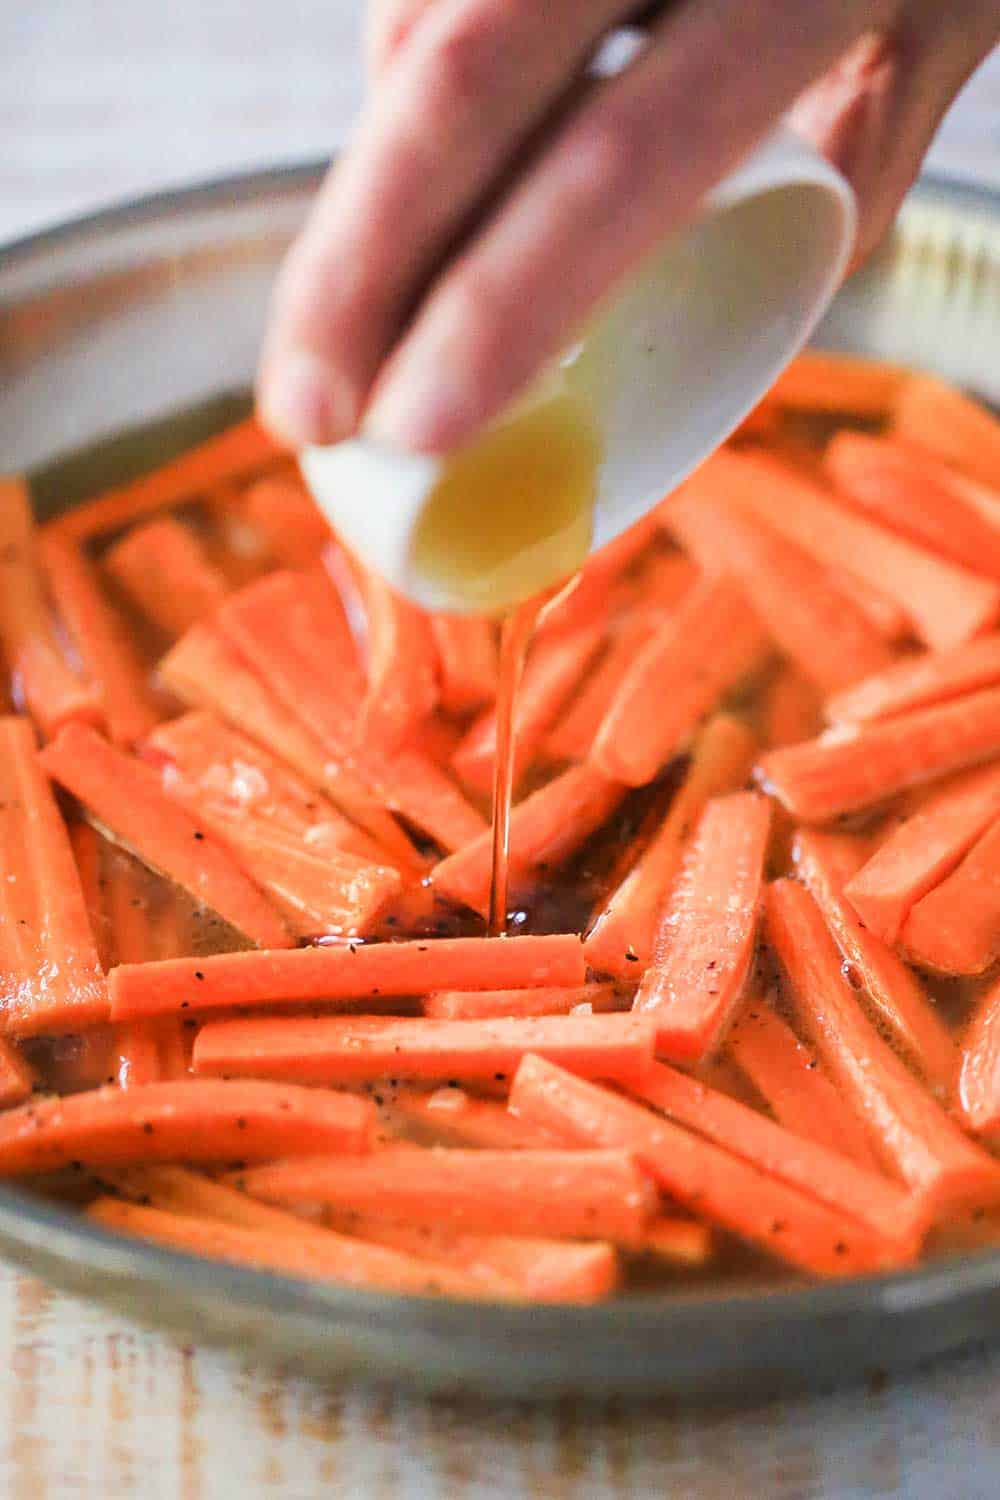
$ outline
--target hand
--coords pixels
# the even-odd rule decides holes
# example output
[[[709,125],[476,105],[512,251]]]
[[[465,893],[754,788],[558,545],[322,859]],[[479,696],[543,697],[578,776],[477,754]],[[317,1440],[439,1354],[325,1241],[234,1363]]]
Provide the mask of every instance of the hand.
[[[858,191],[862,211],[859,256],[875,244],[890,222],[946,109],[968,75],[1000,36],[998,0],[868,0],[676,0],[650,21],[645,47],[619,75],[598,80],[587,69],[601,38],[629,17],[621,0],[379,0],[369,28],[369,95],[353,143],[331,172],[277,281],[258,385],[260,413],[278,436],[295,445],[336,441],[359,428],[413,450],[447,451],[496,415],[571,338],[589,312],[664,236],[691,219],[705,193],[784,116],[841,167]]]

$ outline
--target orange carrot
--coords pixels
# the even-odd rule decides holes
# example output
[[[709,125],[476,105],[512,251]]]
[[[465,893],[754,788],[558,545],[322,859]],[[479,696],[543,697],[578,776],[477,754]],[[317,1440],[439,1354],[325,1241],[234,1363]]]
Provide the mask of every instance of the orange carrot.
[[[657,1051],[675,1059],[701,1059],[717,1045],[743,991],[752,966],[771,823],[769,803],[753,793],[739,793],[710,801],[703,812],[673,895],[661,918],[653,959],[643,979],[633,1009],[656,1021]]]
[[[266,953],[243,952],[118,967],[110,976],[113,1019],[238,1006],[358,999],[383,995],[420,995],[446,984],[454,989],[571,986],[585,982],[583,949],[575,933],[505,939],[463,938],[369,944],[337,943],[332,945]]]
[[[762,521],[705,492],[696,479],[690,493],[683,486],[663,508],[664,523],[709,576],[730,575],[737,580],[761,621],[782,651],[822,693],[834,692],[890,664],[892,654],[881,634],[833,581],[825,567]]]
[[[69,836],[40,763],[32,727],[26,719],[0,718],[0,981],[6,1030],[16,1036],[78,1031],[108,1018],[108,993]]]
[[[871,722],[950,700],[1000,683],[1000,634],[989,634],[967,642],[949,651],[906,657],[884,673],[878,673],[835,696],[826,703],[826,718],[833,723]]]
[[[501,1018],[486,1021],[397,1018],[392,1016],[255,1018],[206,1023],[199,1032],[194,1045],[194,1066],[196,1073],[326,1082],[364,1082],[389,1076],[429,1082],[444,1079],[504,1081],[527,1051],[547,1056],[581,1075],[620,1079],[635,1078],[652,1058],[655,1027],[645,1017],[613,1014]]]
[[[890,946],[897,943],[909,913],[918,902],[950,875],[1000,812],[1000,767],[991,765],[962,774],[931,793],[907,819],[898,825],[846,885],[846,897],[870,930]]]
[[[573,987],[486,991],[442,991],[428,996],[423,1003],[423,1014],[433,1019],[468,1020],[569,1014],[579,1007],[589,1007],[595,1013],[626,1009],[627,999],[613,984],[592,983]]]
[[[773,751],[762,758],[757,771],[764,786],[803,822],[821,822],[876,804],[904,790],[982,762],[1000,753],[1000,688],[994,688],[850,731],[832,731],[813,741]]]
[[[393,591],[378,575],[358,564],[356,574],[365,612],[367,659],[367,683],[360,709],[357,732],[361,743],[388,754],[402,747],[417,727],[434,709],[438,703],[437,654],[427,615]]]
[[[768,401],[790,409],[819,414],[844,414],[865,418],[881,418],[889,412],[910,375],[904,368],[880,361],[818,349],[809,349],[800,354],[781,374],[769,392]]]
[[[511,1114],[503,1101],[478,1097],[460,1088],[448,1085],[426,1092],[412,1088],[395,1088],[392,1095],[391,1115],[412,1131],[439,1143],[510,1150],[531,1147],[559,1146],[559,1141],[547,1132],[526,1124]]]
[[[102,970],[106,970],[110,965],[112,950],[109,922],[104,907],[102,884],[103,874],[102,839],[93,826],[81,819],[73,822],[69,827],[69,835],[88,919]]]
[[[243,499],[242,509],[245,519],[264,541],[268,552],[282,568],[307,568],[315,562],[331,539],[330,528],[299,474],[273,474],[257,480],[249,487]]]
[[[386,760],[366,767],[388,808],[431,838],[444,851],[460,850],[488,831],[486,820],[466,798],[453,780],[425,752],[418,749],[401,748]]]
[[[251,418],[233,425],[158,468],[70,510],[49,525],[48,530],[79,542],[108,532],[164,509],[183,504],[205,495],[222,484],[245,477],[276,462],[281,455],[273,441]]]
[[[611,635],[607,649],[594,668],[589,671],[545,738],[544,747],[546,756],[553,761],[583,760],[589,755],[600,726],[612,703],[622,679],[638,652],[649,639],[663,618],[663,612],[640,608],[626,616]]]
[[[4,1110],[20,1104],[25,1100],[31,1097],[37,1081],[35,1072],[14,1043],[4,1038],[0,1038],[0,1109]]]
[[[888,596],[870,582],[842,567],[835,567],[828,570],[833,583],[867,618],[876,631],[888,641],[894,643],[900,642],[912,634],[909,615],[898,601]]]
[[[624,789],[588,765],[572,767],[516,805],[510,817],[510,886],[513,895],[565,861],[607,820],[624,796]],[[490,830],[435,865],[430,877],[436,892],[451,901],[485,914],[489,906],[492,850]]]
[[[994,579],[1000,578],[1000,531],[951,487],[940,484],[925,469],[919,457],[892,440],[844,430],[832,439],[826,451],[826,468],[836,486],[852,502],[885,525],[972,572]]]
[[[642,1248],[644,1254],[673,1265],[700,1267],[710,1260],[714,1247],[713,1235],[708,1226],[695,1220],[663,1215],[656,1219],[647,1231]]]
[[[196,902],[210,907],[240,932],[263,947],[279,948],[292,942],[283,923],[256,886],[246,878],[227,850],[181,807],[163,795],[154,770],[130,758],[92,730],[81,726],[67,726],[41,756],[42,768],[83,804],[98,822],[149,865],[189,892]]]
[[[439,694],[442,709],[447,713],[460,716],[485,707],[495,698],[497,678],[497,637],[493,622],[479,617],[437,614],[430,617],[430,627],[437,654]]]
[[[36,538],[29,493],[22,480],[0,476],[0,650],[26,706],[45,737],[51,737],[65,723],[75,720],[100,724],[102,710],[92,687],[78,679],[63,657],[46,601],[37,558]]]
[[[308,1201],[404,1223],[428,1223],[466,1233],[504,1234],[514,1225],[524,1234],[563,1239],[596,1239],[638,1247],[657,1206],[657,1194],[626,1151],[527,1150],[507,1151],[403,1147],[382,1148],[363,1158],[279,1162],[239,1174],[241,1185],[249,1194],[277,1203]]]
[[[147,902],[142,892],[139,870],[131,856],[115,849],[104,862],[103,887],[115,963],[144,962],[156,956],[151,918]],[[118,1054],[118,1081],[122,1088],[161,1081],[165,1076],[161,1066],[160,1043],[166,1028],[176,1030],[180,1024],[179,1018],[170,1017],[151,1021],[127,1022],[115,1029]]]
[[[745,1159],[767,1174],[791,1185],[866,1226],[890,1244],[897,1244],[902,1259],[915,1257],[927,1225],[924,1206],[886,1177],[861,1168],[848,1158],[794,1133],[727,1095],[662,1064],[653,1064],[633,1090],[641,1099],[671,1119]]]
[[[584,952],[591,969],[620,978],[641,974],[652,959],[660,911],[668,897],[691,832],[709,798],[740,789],[749,775],[756,743],[750,730],[740,721],[722,713],[710,722],[695,742],[690,767],[658,832],[594,919],[585,939]]]
[[[768,653],[767,636],[741,592],[726,579],[705,582],[692,591],[673,618],[642,649],[625,677],[602,723],[591,754],[596,767],[607,776],[633,786],[650,781],[691,736],[703,716],[735,685],[759,667]],[[670,683],[669,698],[663,699],[663,683]]]
[[[818,734],[821,727],[820,705],[815,691],[807,679],[792,665],[784,665],[778,669],[764,693],[763,706],[763,730],[765,743],[772,749],[801,742]]]
[[[849,570],[904,607],[917,634],[933,649],[949,649],[994,624],[1000,607],[1000,588],[994,582],[972,574],[841,505],[832,493],[774,457],[722,450],[709,459],[684,486],[686,495],[707,495],[739,507],[763,521],[829,568]]]
[[[526,1121],[583,1143],[629,1150],[666,1193],[692,1211],[791,1264],[823,1276],[838,1276],[900,1264],[898,1243],[888,1243],[854,1218],[849,1218],[639,1104],[573,1075],[534,1055],[523,1060],[512,1085],[511,1108]]]
[[[1000,488],[1000,424],[993,414],[966,394],[931,376],[913,376],[904,383],[897,396],[894,408],[894,434],[907,441],[911,441],[987,485]]]
[[[604,622],[599,620],[563,630],[543,630],[532,643],[514,704],[515,785],[531,763],[545,735],[559,711],[596,656],[604,636]],[[496,711],[490,707],[475,721],[456,750],[452,763],[462,782],[484,795],[492,788],[497,726]]]
[[[1000,985],[995,980],[977,1002],[963,1036],[961,1049],[962,1061],[958,1086],[958,1103],[963,1124],[977,1133],[992,1133],[1000,1129]]]
[[[107,1087],[62,1098],[49,1096],[0,1115],[0,1176],[56,1171],[78,1160],[89,1166],[126,1165],[132,1162],[258,1160],[301,1154],[365,1151],[369,1146],[375,1111],[369,1102],[349,1094],[263,1082],[196,1079],[182,1082],[153,1083],[128,1089]]]
[[[887,1166],[923,1199],[930,1213],[941,1214],[961,1203],[977,1204],[1000,1201],[1000,1166],[968,1141],[877,1033],[842,974],[839,957],[816,904],[802,886],[783,879],[769,887],[767,905],[767,934],[789,982],[789,999],[800,1025],[811,1037],[835,1085],[868,1127],[872,1144]]]
[[[804,830],[797,835],[795,850],[796,870],[815,899],[845,961],[847,975],[878,1022],[912,1061],[930,1084],[943,1090],[951,1088],[957,1060],[953,1038],[914,976],[881,937],[875,924],[860,919],[849,895],[865,858],[865,842],[847,835]]]
[[[104,555],[103,565],[137,610],[173,640],[214,611],[230,591],[225,576],[210,562],[204,547],[193,531],[175,518],[169,516],[147,522],[130,532]]]
[[[967,975],[984,973],[1000,956],[1000,823],[994,822],[954,870],[911,907],[900,934],[900,946],[912,962],[942,974]]]
[[[728,1037],[727,1052],[769,1107],[775,1118],[789,1130],[850,1158],[869,1171],[881,1170],[861,1120],[846,1106],[814,1055],[763,998],[751,999],[734,1022]]]
[[[201,1219],[104,1196],[90,1205],[86,1212],[93,1221],[115,1232],[135,1235],[191,1254],[309,1279],[340,1281],[354,1286],[421,1295],[436,1293],[468,1298],[513,1295],[497,1277],[495,1284],[485,1286],[482,1276],[325,1230],[323,1241],[302,1232],[296,1223],[283,1234],[242,1228],[213,1219]]]
[[[102,591],[93,566],[70,536],[49,528],[40,537],[40,555],[50,590],[85,669],[96,686],[108,734],[115,744],[129,745],[144,737],[164,715],[149,686],[147,671],[132,642],[125,622]]]

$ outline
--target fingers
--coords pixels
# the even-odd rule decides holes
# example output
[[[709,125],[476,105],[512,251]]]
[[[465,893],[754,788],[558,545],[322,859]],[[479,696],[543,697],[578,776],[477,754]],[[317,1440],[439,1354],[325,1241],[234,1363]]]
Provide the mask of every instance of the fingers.
[[[391,5],[375,43],[379,54],[403,25],[407,42],[394,54],[391,85],[374,90],[354,142],[321,191],[304,232],[290,254],[277,285],[258,384],[258,400],[264,420],[292,444],[331,441],[355,428],[374,378],[432,270],[530,132],[580,72],[596,42],[614,20],[623,0],[562,0],[543,6],[532,0],[433,0],[421,7]]]
[[[395,55],[435,0],[369,0],[366,16],[364,44],[366,67],[370,77],[377,78],[384,72]]]
[[[667,233],[689,219],[706,190],[740,160],[809,81],[846,50],[872,15],[890,15],[893,6],[841,3],[803,10],[779,0],[688,4],[670,13],[655,31],[652,44],[632,68],[591,96],[523,174],[487,222],[438,278],[379,380],[366,420],[366,430],[407,448],[444,452],[495,415],[575,333],[584,317]]]

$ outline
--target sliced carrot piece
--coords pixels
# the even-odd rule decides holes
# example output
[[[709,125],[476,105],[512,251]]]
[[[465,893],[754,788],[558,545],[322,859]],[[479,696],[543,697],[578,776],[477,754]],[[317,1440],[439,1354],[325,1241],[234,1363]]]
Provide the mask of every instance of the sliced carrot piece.
[[[991,765],[965,773],[935,791],[883,841],[871,857],[849,878],[845,889],[848,900],[870,930],[889,945],[896,945],[908,916],[915,904],[948,877],[1000,812],[1000,767]]]
[[[875,587],[872,583],[841,567],[829,569],[830,576],[836,586],[867,618],[872,626],[889,642],[896,643],[913,634],[909,615],[899,602]]]
[[[703,812],[671,899],[661,918],[653,959],[642,981],[633,1009],[656,1022],[657,1051],[672,1058],[691,1060],[703,1058],[717,1045],[746,985],[753,960],[771,819],[769,803],[754,793],[740,793],[710,801]]]
[[[627,1079],[637,1076],[652,1057],[655,1028],[645,1017],[609,1014],[452,1021],[388,1017],[300,1017],[256,1018],[206,1023],[199,1032],[193,1049],[196,1073],[327,1082],[363,1082],[386,1077],[433,1081],[447,1079],[500,1081],[512,1074],[521,1056],[530,1051],[553,1058],[577,1073],[604,1078]]]
[[[666,1193],[695,1213],[793,1265],[822,1276],[841,1276],[900,1264],[899,1247],[850,1218],[637,1103],[574,1075],[534,1055],[522,1062],[512,1085],[511,1107],[523,1120],[589,1145],[614,1146],[630,1151]]]
[[[683,747],[702,719],[728,691],[761,666],[769,651],[767,635],[739,589],[727,579],[708,581],[694,589],[673,617],[640,651],[605,716],[593,748],[592,762],[604,775],[629,785],[640,785],[653,779],[670,757]],[[662,686],[670,682],[670,696],[664,701]]]
[[[585,983],[585,968],[582,946],[574,933],[504,939],[464,938],[370,944],[341,944],[266,953],[243,952],[119,967],[111,973],[112,1019],[171,1013],[184,1009],[207,1010],[223,1007],[354,999],[384,995],[420,995],[446,984],[455,989],[569,986]]]
[[[902,791],[987,760],[1000,753],[1000,688],[994,688],[857,729],[830,731],[814,741],[769,752],[759,762],[759,776],[766,788],[800,819],[819,823],[876,804]]]
[[[663,517],[672,534],[712,577],[729,574],[737,580],[760,619],[782,651],[822,693],[832,693],[888,665],[893,657],[888,645],[869,620],[836,585],[825,567],[758,517],[752,517],[706,492],[695,479],[692,488],[682,487],[663,508]]]
[[[31,725],[26,719],[0,718],[0,977],[6,1030],[16,1036],[78,1031],[108,1018],[108,993],[69,836],[40,762]]]
[[[871,923],[860,919],[848,894],[865,860],[866,843],[849,835],[804,830],[797,835],[794,855],[797,872],[815,899],[846,962],[849,981],[857,987],[878,1022],[913,1062],[929,1083],[943,1090],[952,1088],[956,1064],[956,1049],[949,1031],[918,982]]]
[[[822,414],[848,414],[856,417],[879,418],[889,412],[910,375],[904,368],[878,360],[865,359],[858,356],[810,348],[801,354],[781,373],[766,400],[791,409]]]
[[[752,998],[734,1022],[728,1037],[728,1054],[768,1106],[777,1120],[788,1129],[852,1159],[869,1171],[880,1171],[880,1165],[872,1149],[862,1121],[843,1103],[841,1096],[822,1070],[814,1052],[807,1048],[765,1000]]]
[[[948,651],[907,657],[885,672],[876,674],[830,699],[826,705],[826,718],[833,723],[871,722],[950,700],[1000,683],[1000,633],[976,638]]]
[[[157,954],[151,915],[141,887],[140,869],[132,858],[119,850],[109,851],[103,865],[102,885],[115,963],[142,962],[161,955]],[[177,1031],[181,1022],[176,1016],[148,1021],[127,1022],[115,1028],[118,1057],[117,1077],[120,1086],[125,1087],[162,1081],[166,1075],[162,1065],[161,1040],[166,1042],[166,1030]]]
[[[461,850],[488,830],[486,820],[466,798],[453,780],[425,752],[418,749],[401,748],[383,763],[367,767],[387,807],[431,838],[444,851]]]
[[[900,946],[912,962],[942,974],[965,975],[983,974],[1000,956],[1000,823],[995,822],[973,845],[956,869],[912,906],[900,934]]]
[[[164,509],[194,500],[230,481],[242,479],[280,460],[282,452],[251,417],[213,436],[152,471],[69,510],[45,529],[51,534],[56,532],[79,542],[119,528]]]
[[[982,632],[995,622],[1000,606],[1000,588],[992,581],[970,573],[844,506],[825,488],[778,459],[763,454],[720,450],[685,483],[685,494],[712,496],[741,508],[766,523],[829,568],[847,569],[899,603],[907,612],[917,634],[933,649],[946,649]]]
[[[991,1133],[1000,1129],[1000,984],[994,982],[978,1000],[962,1039],[962,1062],[958,1086],[958,1103],[963,1124],[977,1133]]]
[[[300,476],[296,473],[268,475],[255,481],[247,490],[242,500],[242,511],[245,519],[264,541],[268,552],[282,568],[307,568],[315,562],[331,539],[331,529]]]
[[[111,952],[109,923],[105,913],[102,888],[102,839],[93,826],[81,819],[69,824],[69,835],[88,918],[102,968],[106,970],[109,965]]]
[[[931,376],[915,374],[902,385],[894,405],[894,433],[905,440],[915,443],[985,484],[1000,488],[1000,425],[994,415],[968,395]]]
[[[132,642],[125,622],[103,592],[93,566],[70,536],[47,528],[40,538],[40,553],[49,588],[86,672],[96,686],[109,737],[117,744],[130,745],[143,738],[164,715],[151,689],[146,668]]]
[[[710,1227],[696,1220],[663,1215],[658,1218],[647,1232],[643,1246],[643,1253],[670,1264],[693,1267],[703,1266],[711,1258],[714,1248],[714,1240]]]
[[[515,785],[532,761],[546,733],[577,683],[581,681],[601,646],[605,629],[603,620],[564,630],[550,629],[539,634],[531,647],[515,699],[514,711]],[[492,788],[497,728],[496,710],[490,707],[470,728],[453,756],[452,765],[464,784],[485,795]]]
[[[919,457],[893,440],[845,430],[835,435],[826,449],[825,465],[834,483],[849,500],[885,525],[972,572],[996,579],[1000,578],[1000,531],[951,487],[940,484],[926,470]]]
[[[0,1038],[0,1109],[6,1109],[20,1104],[31,1096],[37,1083],[37,1075],[15,1044],[4,1038]]]
[[[241,933],[263,947],[281,948],[292,941],[282,921],[257,887],[248,880],[225,847],[203,829],[188,812],[162,794],[156,772],[117,749],[90,728],[68,725],[42,754],[42,768],[86,807],[98,822],[153,869],[173,880],[201,904],[208,905]]]
[[[712,719],[695,742],[691,763],[661,828],[594,919],[583,947],[590,968],[621,978],[642,974],[652,958],[660,912],[668,897],[682,859],[683,850],[709,798],[740,789],[749,775],[757,745],[753,734],[740,720],[721,714]]]
[[[92,687],[78,678],[63,657],[45,598],[37,555],[36,536],[28,488],[20,478],[0,476],[0,649],[30,714],[48,739],[65,723],[76,720],[101,723],[101,706]]]
[[[460,1088],[448,1085],[426,1092],[411,1088],[395,1088],[392,1097],[391,1114],[411,1130],[430,1137],[435,1141],[472,1147],[505,1149],[556,1146],[561,1143],[546,1131],[526,1124],[511,1114],[503,1101],[479,1097]]]
[[[878,1034],[842,974],[840,959],[813,898],[798,883],[782,879],[768,888],[767,934],[789,981],[789,1000],[797,1019],[815,1045],[834,1084],[867,1125],[872,1144],[889,1169],[922,1196],[930,1212],[938,1216],[960,1204],[995,1202],[1000,1198],[1000,1166],[967,1139]]]
[[[437,654],[427,615],[393,591],[377,574],[358,565],[356,570],[366,618],[367,684],[361,705],[357,733],[362,743],[388,754],[402,747],[416,728],[434,709],[438,703]]]
[[[477,616],[436,614],[430,617],[430,627],[437,653],[439,694],[441,706],[446,713],[461,716],[482,708],[491,703],[496,693],[498,662],[497,634],[493,622]]]
[[[523,800],[512,811],[510,829],[510,891],[515,894],[566,860],[607,820],[624,796],[625,789],[588,765],[572,767]],[[437,864],[429,876],[436,892],[450,900],[485,914],[489,905],[492,850],[490,830]]]
[[[594,1013],[622,1010],[627,1007],[627,998],[612,984],[594,983],[572,987],[487,991],[460,991],[438,992],[427,997],[423,1003],[424,1016],[440,1019],[467,1020],[570,1014],[579,1007],[590,1007]]]
[[[246,1192],[276,1203],[307,1201],[405,1223],[429,1223],[467,1233],[504,1234],[515,1224],[526,1235],[541,1234],[551,1238],[596,1239],[638,1247],[657,1207],[657,1194],[626,1151],[527,1150],[506,1151],[403,1147],[388,1147],[361,1158],[342,1158],[304,1164],[292,1159],[239,1174]]]
[[[778,669],[764,693],[762,713],[765,744],[772,749],[814,738],[822,728],[820,704],[815,690],[810,683],[796,668],[786,664]]]
[[[171,1161],[261,1160],[298,1154],[367,1151],[375,1118],[372,1104],[354,1095],[266,1082],[193,1079],[182,1082],[153,1083],[128,1089],[106,1087],[62,1098],[48,1096],[0,1115],[0,1176],[54,1171],[78,1160],[90,1166]]]
[[[554,761],[584,760],[590,755],[596,736],[618,690],[622,679],[638,652],[649,639],[663,617],[662,612],[646,609],[634,611],[625,618],[611,636],[607,649],[596,665],[579,684],[571,702],[567,703],[544,739],[545,756]]]
[[[174,517],[168,516],[147,522],[131,531],[103,556],[103,565],[134,606],[166,635],[174,639],[216,609],[229,592],[229,586],[224,576],[210,561],[205,548],[192,530]]]
[[[926,1227],[926,1211],[920,1202],[886,1177],[861,1168],[848,1158],[792,1132],[735,1099],[669,1067],[654,1063],[633,1088],[639,1098],[670,1118],[752,1163],[767,1175],[781,1180],[865,1225],[890,1244],[897,1243],[902,1259],[915,1257]]]

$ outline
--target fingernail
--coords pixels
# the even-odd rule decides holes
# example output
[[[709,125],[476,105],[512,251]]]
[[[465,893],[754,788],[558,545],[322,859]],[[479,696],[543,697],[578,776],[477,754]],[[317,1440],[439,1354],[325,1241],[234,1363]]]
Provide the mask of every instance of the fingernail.
[[[262,421],[279,438],[292,447],[328,444],[346,435],[351,425],[343,410],[344,402],[338,398],[338,386],[332,371],[320,358],[306,350],[296,349],[276,357],[265,366],[260,383],[259,408]]]

